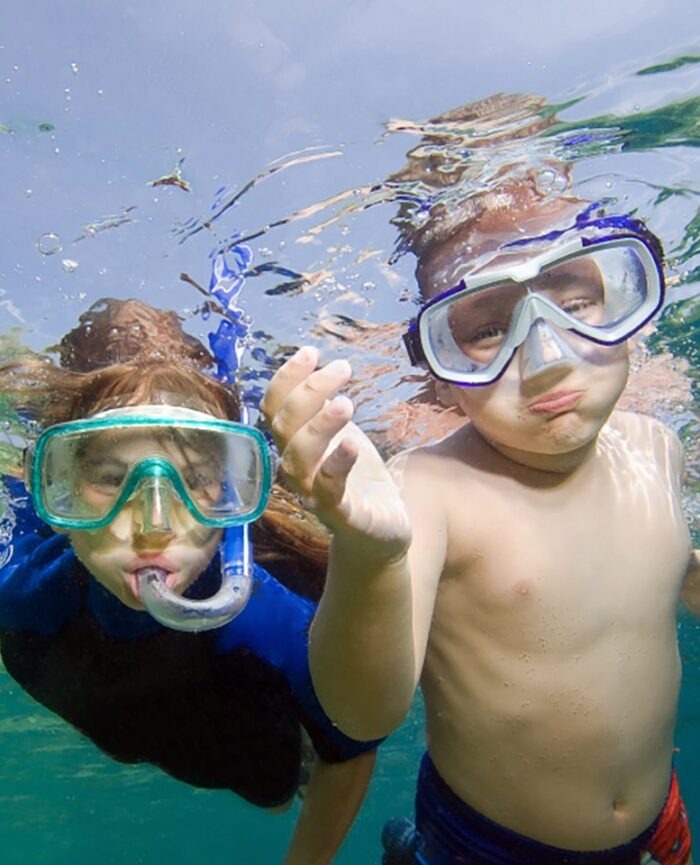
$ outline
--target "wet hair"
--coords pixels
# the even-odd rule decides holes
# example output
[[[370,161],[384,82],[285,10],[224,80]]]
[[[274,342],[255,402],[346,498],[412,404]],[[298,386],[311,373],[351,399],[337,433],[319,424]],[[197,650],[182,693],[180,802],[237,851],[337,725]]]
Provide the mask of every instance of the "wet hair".
[[[193,408],[222,419],[239,420],[240,404],[237,390],[214,379],[208,372],[214,367],[214,357],[199,340],[183,331],[181,319],[173,312],[157,309],[142,301],[105,298],[92,305],[53,350],[59,354],[59,365],[45,355],[20,355],[0,363],[0,391],[8,397],[16,409],[37,422],[40,428],[90,415],[117,406],[163,403]],[[326,530],[289,490],[275,482],[266,511],[253,527],[256,560],[270,569],[293,590],[312,598],[320,597],[327,564],[329,537]]]
[[[419,144],[407,153],[407,161],[403,167],[387,177],[387,184],[401,186],[408,194],[391,222],[399,229],[399,239],[394,259],[410,250],[420,261],[429,258],[433,251],[458,233],[470,230],[486,212],[508,212],[545,196],[536,187],[533,172],[547,165],[568,179],[569,167],[552,157],[542,160],[535,165],[527,162],[514,166],[505,159],[500,166],[494,159],[488,181],[483,176],[484,161],[473,157],[489,148],[497,148],[513,142],[536,137],[556,123],[557,118],[542,96],[499,93],[443,112],[420,124],[393,124],[392,131],[406,130],[421,133]]]
[[[140,361],[144,367],[150,362],[180,360],[204,371],[214,369],[214,358],[200,341],[183,330],[181,318],[174,312],[155,308],[138,299],[120,300],[109,297],[97,301],[80,316],[78,325],[64,336],[55,348],[59,355],[61,367],[78,372],[89,372],[99,368],[122,363]]]

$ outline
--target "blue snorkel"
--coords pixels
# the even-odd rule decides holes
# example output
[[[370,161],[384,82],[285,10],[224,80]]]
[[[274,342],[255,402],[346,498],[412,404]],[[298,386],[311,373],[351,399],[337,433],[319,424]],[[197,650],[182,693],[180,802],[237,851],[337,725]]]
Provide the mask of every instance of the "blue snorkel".
[[[147,611],[161,624],[178,631],[197,632],[217,628],[229,622],[244,609],[252,591],[253,575],[253,555],[249,522],[225,529],[219,551],[221,560],[221,587],[212,597],[201,600],[193,600],[179,595],[169,589],[164,581],[165,573],[160,568],[151,567],[142,569],[139,575],[140,597]],[[220,323],[217,331],[209,334],[209,343],[217,364],[216,378],[229,385],[234,381],[244,350],[249,324],[242,309],[235,305],[245,280],[245,272],[253,258],[248,246],[236,245],[231,251],[237,269],[230,268],[224,252],[213,252],[209,292],[222,306],[226,316]],[[245,406],[241,406],[241,421],[246,422]]]

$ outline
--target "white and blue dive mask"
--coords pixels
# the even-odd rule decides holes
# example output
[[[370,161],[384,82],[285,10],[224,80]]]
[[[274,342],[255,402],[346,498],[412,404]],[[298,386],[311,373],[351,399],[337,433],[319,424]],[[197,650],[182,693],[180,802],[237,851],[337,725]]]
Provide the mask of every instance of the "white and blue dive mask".
[[[26,455],[25,477],[40,518],[55,528],[66,530],[98,530],[109,524],[126,507],[130,507],[140,532],[170,533],[173,513],[186,514],[206,527],[224,529],[222,548],[222,587],[214,597],[200,602],[184,598],[169,591],[158,568],[145,568],[139,575],[142,602],[155,618],[174,629],[193,631],[218,627],[243,609],[251,591],[252,563],[248,526],[261,515],[267,503],[272,483],[271,459],[267,443],[259,431],[243,424],[219,419],[198,411],[159,404],[134,406],[105,411],[89,418],[56,425],[46,429]]]
[[[588,221],[580,220],[571,228],[502,245],[484,266],[472,271],[457,284],[427,302],[410,324],[404,339],[412,363],[427,367],[436,378],[462,386],[488,385],[496,381],[504,372],[519,347],[523,346],[526,368],[534,370],[563,359],[576,363],[575,351],[561,332],[570,332],[600,345],[615,345],[629,338],[649,321],[663,304],[664,288],[661,243],[637,220],[622,216]]]

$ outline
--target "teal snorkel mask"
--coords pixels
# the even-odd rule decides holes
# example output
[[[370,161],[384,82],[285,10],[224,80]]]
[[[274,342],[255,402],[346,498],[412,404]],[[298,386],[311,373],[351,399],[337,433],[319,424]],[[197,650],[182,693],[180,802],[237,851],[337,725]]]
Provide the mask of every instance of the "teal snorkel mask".
[[[252,587],[252,554],[248,527],[265,510],[272,483],[271,455],[260,431],[240,423],[218,419],[198,411],[164,405],[140,405],[106,411],[90,418],[56,425],[46,430],[25,456],[25,478],[40,518],[56,529],[94,531],[107,526],[128,506],[143,533],[170,533],[172,516],[192,518],[208,528],[225,530],[221,547],[222,581],[219,591],[207,600],[190,600],[171,591],[165,583],[165,572],[155,567],[142,568],[138,575],[140,594],[145,608],[161,623],[176,630],[197,631],[218,627],[233,618],[245,607]]]

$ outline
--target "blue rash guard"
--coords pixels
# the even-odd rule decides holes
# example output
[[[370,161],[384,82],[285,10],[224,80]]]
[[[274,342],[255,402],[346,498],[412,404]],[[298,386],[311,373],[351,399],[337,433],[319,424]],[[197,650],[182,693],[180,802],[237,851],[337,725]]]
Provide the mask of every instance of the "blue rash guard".
[[[66,536],[56,534],[38,519],[22,484],[9,480],[16,520],[10,558],[0,570],[0,649],[7,670],[31,696],[75,726],[113,758],[127,763],[148,762],[195,786],[230,789],[255,804],[269,807],[287,801],[297,789],[301,762],[301,725],[306,729],[321,759],[337,763],[376,747],[377,742],[355,742],[339,732],[325,715],[313,690],[308,663],[308,630],[315,608],[314,603],[291,592],[256,564],[253,593],[243,613],[221,628],[198,634],[179,633],[162,627],[146,613],[127,608],[97,582],[78,561]],[[187,593],[191,597],[208,597],[220,580],[219,562],[215,559]]]

